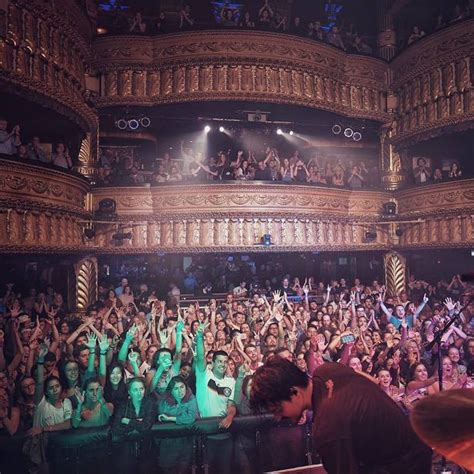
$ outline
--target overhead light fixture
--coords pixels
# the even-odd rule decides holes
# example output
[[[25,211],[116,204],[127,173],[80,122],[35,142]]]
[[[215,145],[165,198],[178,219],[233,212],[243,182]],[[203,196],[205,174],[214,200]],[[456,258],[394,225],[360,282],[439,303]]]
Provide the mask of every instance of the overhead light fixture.
[[[223,133],[225,130],[223,126],[220,126],[219,128],[219,132]]]
[[[209,133],[211,131],[211,127],[208,125],[207,124],[204,128],[204,132],[207,133]]]
[[[126,120],[124,119],[120,119],[116,121],[116,125],[120,130],[124,130],[126,129],[128,125]]]
[[[139,125],[140,125],[138,121],[139,120],[134,119],[130,119],[128,122],[128,126],[131,130],[135,130],[138,129]]]
[[[276,132],[278,136],[279,135],[283,135],[283,133],[282,129],[278,128]]]
[[[354,132],[352,128],[348,127],[346,128],[345,128],[344,132],[344,136],[347,138],[351,138],[353,136]]]
[[[338,135],[342,132],[342,126],[339,124],[334,124],[331,130],[333,134]]]
[[[359,142],[362,138],[362,134],[359,132],[357,131],[353,133],[352,137],[354,141]]]
[[[150,127],[151,123],[151,119],[148,117],[143,117],[140,119],[140,123],[143,128],[147,128]]]

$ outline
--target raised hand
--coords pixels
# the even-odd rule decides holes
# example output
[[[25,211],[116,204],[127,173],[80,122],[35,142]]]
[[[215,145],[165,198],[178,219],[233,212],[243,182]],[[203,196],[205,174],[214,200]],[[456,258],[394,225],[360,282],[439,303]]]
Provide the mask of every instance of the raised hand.
[[[422,300],[424,304],[427,304],[429,300],[429,299],[426,293],[425,293],[423,297],[423,300]]]
[[[177,323],[175,328],[176,332],[176,334],[181,334],[183,332],[185,324],[184,325],[184,320],[180,319]]]
[[[302,288],[305,295],[308,296],[310,289],[309,291],[309,287],[306,282],[305,282]]]
[[[449,297],[445,299],[444,304],[448,311],[453,311],[456,306],[452,299],[452,298]]]
[[[276,305],[281,299],[281,294],[280,290],[277,290],[272,293],[273,299],[273,301]]]
[[[11,317],[13,318],[17,317],[20,313],[21,311],[21,307],[18,300],[15,300],[12,307],[9,308],[10,310]]]
[[[134,323],[129,329],[126,334],[126,338],[130,341],[133,340],[133,339],[136,334],[138,330],[138,328]]]
[[[103,353],[107,352],[110,346],[110,344],[108,338],[106,334],[104,334],[99,341],[99,348],[101,353]]]
[[[85,392],[83,391],[78,387],[77,386],[74,390],[74,393],[78,402],[78,405],[81,406],[83,405],[85,398]]]
[[[92,333],[88,335],[88,339],[86,343],[86,344],[90,351],[96,350],[95,349],[97,342],[97,336],[94,334],[96,333]]]
[[[128,356],[128,360],[129,360],[131,364],[136,364],[138,359],[138,353],[134,351],[133,352],[133,348],[129,353]]]
[[[40,346],[39,350],[39,354],[38,356],[39,360],[44,360],[44,359],[47,354],[49,350],[47,345],[43,343]]]

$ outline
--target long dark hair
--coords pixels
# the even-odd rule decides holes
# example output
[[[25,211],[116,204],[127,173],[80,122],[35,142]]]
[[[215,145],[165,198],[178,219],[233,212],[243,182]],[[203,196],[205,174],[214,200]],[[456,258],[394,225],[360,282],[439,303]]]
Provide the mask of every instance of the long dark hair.
[[[175,385],[179,383],[183,383],[186,388],[186,392],[183,398],[182,402],[185,403],[189,401],[193,394],[185,380],[180,376],[174,376],[170,381],[167,388],[165,398],[166,403],[170,405],[175,405],[176,401],[172,395],[172,390],[174,389]]]

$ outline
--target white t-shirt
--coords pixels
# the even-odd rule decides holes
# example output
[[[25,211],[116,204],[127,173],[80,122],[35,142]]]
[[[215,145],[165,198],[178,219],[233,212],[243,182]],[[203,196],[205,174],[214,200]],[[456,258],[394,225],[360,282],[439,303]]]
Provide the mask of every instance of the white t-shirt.
[[[66,398],[62,402],[59,408],[46,401],[45,395],[35,409],[33,427],[43,427],[59,424],[71,418],[72,416],[72,405],[70,400]]]
[[[216,377],[209,367],[204,371],[196,370],[196,397],[199,410],[201,417],[217,417],[226,416],[227,413],[228,399],[234,400],[235,379],[227,376],[222,379]]]

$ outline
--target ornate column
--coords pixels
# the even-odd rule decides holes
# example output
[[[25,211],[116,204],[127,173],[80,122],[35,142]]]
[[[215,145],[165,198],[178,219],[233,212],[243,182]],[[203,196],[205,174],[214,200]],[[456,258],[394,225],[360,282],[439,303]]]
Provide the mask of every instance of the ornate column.
[[[385,284],[387,288],[387,294],[393,297],[397,297],[401,291],[406,290],[406,283],[407,265],[406,258],[396,252],[391,251],[384,256]]]
[[[75,302],[75,309],[79,312],[85,312],[88,306],[96,302],[98,293],[98,263],[96,257],[85,257],[74,265],[74,273],[75,279],[74,290],[74,294],[71,300]]]
[[[403,184],[405,180],[405,175],[402,169],[402,159],[391,142],[396,130],[396,122],[395,120],[390,124],[384,124],[380,130],[380,166],[382,183],[385,189],[389,191],[393,191],[399,189]]]
[[[377,37],[378,54],[380,58],[390,61],[394,56],[396,52],[396,33],[394,27],[393,15],[389,12],[392,0],[378,0],[377,7],[378,39]]]
[[[89,178],[92,178],[97,172],[96,166],[98,159],[98,155],[99,143],[98,139],[99,135],[98,127],[96,130],[86,133],[86,136],[82,140],[78,156],[79,165],[75,167],[75,171],[80,173]]]

